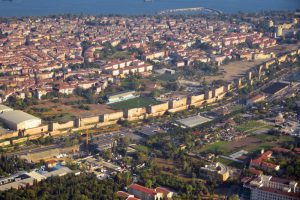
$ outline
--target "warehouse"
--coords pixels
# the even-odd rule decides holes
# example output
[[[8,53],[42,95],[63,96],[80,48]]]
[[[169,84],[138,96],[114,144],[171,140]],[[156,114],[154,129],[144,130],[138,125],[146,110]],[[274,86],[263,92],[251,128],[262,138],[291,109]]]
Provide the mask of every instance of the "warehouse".
[[[108,95],[107,94],[108,103],[106,104],[109,104],[123,101],[131,99],[138,97],[138,96],[135,91],[124,91],[116,93]]]
[[[177,120],[176,122],[177,122],[185,127],[190,128],[192,128],[207,122],[211,121],[211,119],[198,115],[194,116],[193,116],[186,118]]]
[[[8,128],[15,130],[24,130],[37,127],[40,125],[41,125],[41,119],[40,119],[36,117],[19,110],[12,110],[14,111],[9,111],[1,113],[0,114],[0,120],[4,122]]]

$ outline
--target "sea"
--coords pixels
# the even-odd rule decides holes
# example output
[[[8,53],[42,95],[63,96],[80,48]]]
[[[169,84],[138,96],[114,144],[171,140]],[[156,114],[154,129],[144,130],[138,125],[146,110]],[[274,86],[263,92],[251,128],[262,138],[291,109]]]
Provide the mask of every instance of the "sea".
[[[204,7],[219,10],[225,13],[250,12],[278,10],[291,10],[300,9],[300,0],[0,0],[0,17],[11,17],[34,16],[44,16],[56,14],[67,14],[100,15],[107,15],[111,14],[116,15],[154,15],[163,10],[181,8]]]

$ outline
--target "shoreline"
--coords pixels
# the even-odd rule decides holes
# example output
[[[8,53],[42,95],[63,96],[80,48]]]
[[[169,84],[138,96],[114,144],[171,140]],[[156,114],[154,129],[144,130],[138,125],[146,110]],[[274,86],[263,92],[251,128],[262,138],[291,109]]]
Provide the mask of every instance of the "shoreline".
[[[129,17],[127,18],[136,17],[148,17],[175,16],[190,16],[194,17],[205,16],[215,15],[216,16],[224,15],[231,16],[229,15],[246,14],[262,14],[267,12],[268,13],[281,13],[283,12],[288,13],[297,12],[297,9],[291,10],[260,10],[256,12],[244,12],[240,11],[234,12],[225,12],[221,10],[218,10],[209,8],[205,8],[205,9],[214,10],[220,12],[219,14],[213,13],[192,13],[194,11],[187,11],[191,13],[184,13],[178,12],[179,13],[159,14],[165,11],[174,10],[178,10],[178,9],[164,9],[156,12],[152,14],[119,14],[115,13],[107,14],[100,14],[102,13],[96,14],[74,13],[70,12],[62,13],[53,13],[42,15],[29,15],[7,16],[2,16],[0,11],[0,19],[11,19],[20,18],[20,19],[33,17],[34,18],[41,18],[62,17]],[[186,8],[179,8],[179,11],[181,9],[188,9]]]

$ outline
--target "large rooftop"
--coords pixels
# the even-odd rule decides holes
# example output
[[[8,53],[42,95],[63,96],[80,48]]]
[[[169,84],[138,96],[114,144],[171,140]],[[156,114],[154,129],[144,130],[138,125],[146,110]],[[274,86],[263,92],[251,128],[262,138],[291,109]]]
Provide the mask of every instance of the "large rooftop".
[[[178,120],[176,121],[179,123],[189,128],[191,128],[202,124],[208,122],[212,120],[212,119],[207,118],[199,115],[195,115],[197,116],[194,116]]]
[[[13,109],[9,107],[2,104],[0,104],[0,113],[10,111],[14,110]]]
[[[1,114],[0,115],[0,119],[18,124],[19,123],[21,123],[25,121],[34,120],[40,120],[40,119],[34,116],[19,110],[14,110],[12,111],[4,112]]]

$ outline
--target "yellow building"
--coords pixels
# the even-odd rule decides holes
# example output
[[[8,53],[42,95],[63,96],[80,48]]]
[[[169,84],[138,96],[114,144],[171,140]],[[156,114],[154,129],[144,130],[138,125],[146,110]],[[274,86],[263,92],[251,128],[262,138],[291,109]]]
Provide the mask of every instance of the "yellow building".
[[[217,181],[225,182],[229,177],[229,170],[227,166],[222,164],[223,163],[216,162],[218,163],[208,165],[204,165],[206,166],[200,168],[201,170],[201,175],[204,177],[219,180]]]

